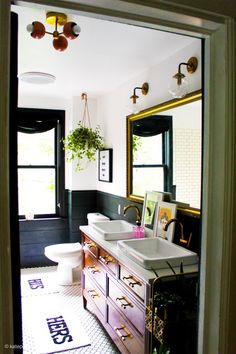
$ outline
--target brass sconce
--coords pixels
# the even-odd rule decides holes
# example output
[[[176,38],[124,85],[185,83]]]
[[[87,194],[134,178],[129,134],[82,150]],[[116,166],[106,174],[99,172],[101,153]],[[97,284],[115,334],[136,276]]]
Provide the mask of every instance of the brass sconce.
[[[178,66],[178,71],[173,77],[171,82],[169,86],[169,91],[174,98],[181,98],[185,96],[189,91],[188,85],[188,81],[186,77],[181,71],[181,66],[186,66],[188,74],[193,74],[196,70],[198,66],[198,60],[196,57],[192,57],[185,63],[186,62],[181,62]]]
[[[146,81],[141,87],[135,87],[133,91],[133,95],[129,98],[132,100],[132,103],[129,110],[130,110],[131,113],[135,114],[139,112],[140,111],[139,107],[137,103],[137,100],[139,97],[136,93],[137,90],[141,90],[141,93],[146,96],[149,90],[149,85]]]

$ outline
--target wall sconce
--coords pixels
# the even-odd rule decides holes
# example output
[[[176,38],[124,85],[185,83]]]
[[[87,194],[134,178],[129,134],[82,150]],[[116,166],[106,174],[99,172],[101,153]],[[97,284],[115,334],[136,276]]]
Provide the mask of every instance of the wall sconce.
[[[43,38],[46,33],[53,36],[53,47],[59,51],[63,51],[67,48],[68,44],[67,38],[72,40],[78,37],[81,31],[80,27],[74,22],[67,22],[67,17],[64,13],[51,12],[46,13],[46,22],[51,25],[55,26],[54,32],[49,32],[45,30],[45,26],[41,22],[35,21],[27,26],[27,31],[31,33],[31,36],[35,39],[39,39]],[[58,25],[63,27],[63,31],[61,32],[58,31]]]
[[[136,93],[137,90],[141,90],[141,93],[146,96],[149,90],[149,85],[146,81],[141,87],[135,87],[133,91],[133,95],[129,98],[133,101],[132,102],[129,107],[129,111],[134,114],[138,113],[140,110],[138,103],[137,105],[137,100],[139,97]]]
[[[193,74],[196,70],[198,66],[198,61],[196,57],[191,57],[186,64],[183,62],[179,64],[178,68],[178,72],[174,75],[170,84],[169,85],[169,91],[174,98],[181,98],[183,97],[189,92],[188,81],[186,77],[181,71],[181,66],[184,65],[187,67],[187,71],[189,74]]]

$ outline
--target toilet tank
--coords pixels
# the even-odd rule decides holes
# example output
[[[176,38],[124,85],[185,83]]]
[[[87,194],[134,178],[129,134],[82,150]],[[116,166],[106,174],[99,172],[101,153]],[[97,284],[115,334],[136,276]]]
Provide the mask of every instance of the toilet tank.
[[[88,221],[88,225],[90,225],[95,222],[103,221],[107,221],[111,219],[110,218],[105,216],[105,215],[102,214],[97,212],[93,212],[95,213],[88,213],[87,216]]]

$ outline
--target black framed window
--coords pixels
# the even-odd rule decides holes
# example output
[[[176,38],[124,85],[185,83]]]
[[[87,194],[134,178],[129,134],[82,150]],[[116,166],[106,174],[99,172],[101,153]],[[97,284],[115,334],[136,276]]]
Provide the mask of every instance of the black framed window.
[[[173,148],[172,117],[170,116],[155,115],[142,119],[133,122],[133,168],[132,172],[133,176],[133,194],[138,195],[145,195],[146,187],[148,185],[150,190],[173,192]]]
[[[64,216],[64,192],[65,188],[64,175],[64,152],[61,140],[64,136],[65,128],[65,112],[60,110],[32,109],[18,108],[18,132],[17,136],[18,164],[18,192],[19,214],[20,218],[47,217]]]

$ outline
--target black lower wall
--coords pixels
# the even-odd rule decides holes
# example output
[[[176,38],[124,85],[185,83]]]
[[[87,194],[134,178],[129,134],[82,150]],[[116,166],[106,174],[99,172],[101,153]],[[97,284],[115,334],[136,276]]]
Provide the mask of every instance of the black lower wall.
[[[64,218],[24,220],[20,220],[19,224],[20,234],[20,251],[21,267],[29,267],[46,266],[55,264],[46,258],[44,254],[44,248],[49,245],[70,242],[80,242],[81,239],[79,227],[88,223],[87,214],[98,211],[112,219],[123,219],[135,224],[135,210],[130,209],[127,213],[127,217],[123,217],[123,212],[119,216],[118,211],[118,205],[121,204],[121,211],[123,211],[123,207],[131,202],[126,198],[120,197],[107,193],[101,192],[94,190],[89,190],[87,191],[66,191],[67,195],[66,197],[67,203],[66,207],[68,217]]]
[[[135,225],[136,215],[135,208],[131,208],[127,210],[126,216],[123,215],[123,208],[129,204],[136,205],[139,209],[142,215],[142,203],[136,203],[124,197],[121,197],[107,193],[97,191],[97,196],[96,198],[97,206],[96,210],[112,219],[121,219],[126,220],[131,223]],[[188,240],[191,234],[191,241],[189,247],[189,249],[199,254],[200,250],[201,221],[199,215],[195,215],[194,213],[186,213],[180,209],[177,209],[177,219],[181,222],[183,226],[184,238]],[[173,242],[182,246],[184,245],[180,241],[181,231],[177,224],[175,228],[174,238]],[[118,214],[118,205],[120,205],[121,214]]]
[[[66,201],[68,201],[66,207],[68,217],[64,218],[26,220],[19,221],[20,237],[20,249],[21,267],[30,267],[45,266],[55,264],[49,260],[44,256],[44,248],[49,245],[61,243],[74,242],[80,242],[81,239],[79,227],[88,223],[87,216],[88,213],[99,212],[107,216],[111,219],[122,219],[134,224],[136,219],[136,212],[134,208],[129,209],[124,217],[123,212],[124,207],[130,204],[136,205],[142,214],[142,204],[133,202],[126,198],[103,192],[94,190],[87,191],[67,191]],[[184,224],[184,233],[188,238],[191,232],[192,236],[191,250],[198,252],[200,247],[200,218],[183,215],[178,212],[176,217]],[[176,228],[174,242],[178,243],[179,233],[178,228]],[[117,211],[120,204],[120,215]]]
[[[69,232],[69,236],[70,242],[80,242],[81,240],[79,227],[83,225],[87,225],[88,223],[87,218],[87,214],[92,212],[96,212],[96,193],[95,189],[90,191],[68,191],[68,214]]]
[[[131,223],[135,224],[136,218],[136,212],[134,208],[129,209],[124,217],[123,213],[124,207],[130,204],[137,206],[139,208],[141,215],[142,213],[142,204],[133,202],[128,199],[127,198],[118,196],[108,193],[97,191],[96,206],[98,211],[103,214],[107,216],[111,219],[120,220],[125,220]],[[118,212],[118,207],[120,204],[120,215]]]
[[[127,216],[124,216],[123,213],[124,206],[130,204],[130,202],[127,198],[121,197],[107,193],[94,190],[89,191],[68,191],[68,216],[69,238],[69,242],[81,242],[80,229],[79,231],[80,226],[88,224],[87,215],[88,213],[99,212],[107,216],[111,219],[123,219],[135,224],[136,216],[135,210],[131,209],[127,212]],[[131,204],[137,205],[142,212],[142,205],[137,203],[133,203]],[[118,214],[118,205],[120,205],[121,214]]]
[[[68,242],[68,220],[61,218],[56,218],[54,219],[44,219],[26,220],[22,220],[19,222],[20,238],[20,250],[21,268],[30,267],[45,266],[55,264],[49,260],[44,256],[44,248],[49,245],[60,243]]]

